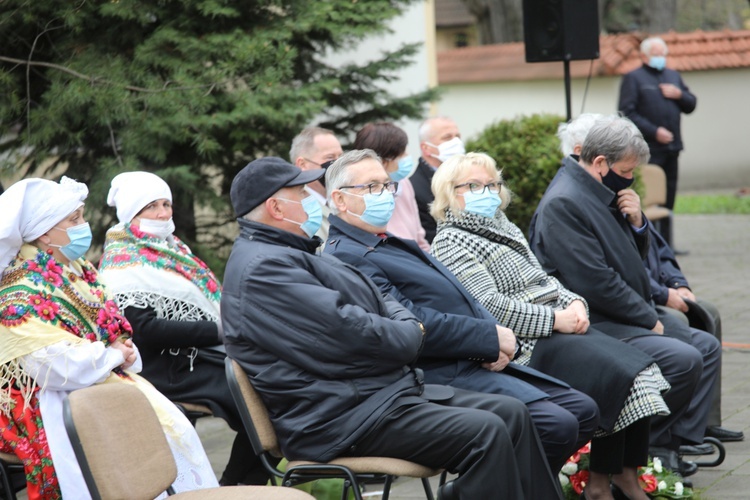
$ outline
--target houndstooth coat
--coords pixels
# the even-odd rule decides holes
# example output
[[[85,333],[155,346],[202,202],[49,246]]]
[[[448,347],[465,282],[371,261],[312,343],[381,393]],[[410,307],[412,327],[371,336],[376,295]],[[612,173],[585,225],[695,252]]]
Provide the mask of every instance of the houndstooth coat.
[[[514,331],[521,345],[521,353],[515,361],[538,369],[563,380],[594,398],[600,408],[602,429],[607,433],[616,431],[645,416],[669,413],[660,393],[670,387],[652,358],[639,350],[593,329],[582,335],[553,333],[554,311],[566,308],[574,300],[586,301],[578,295],[568,290],[555,278],[546,274],[532,252],[522,232],[500,209],[493,219],[463,211],[457,216],[447,209],[445,221],[440,221],[431,251],[459,280],[469,292],[501,323]]]

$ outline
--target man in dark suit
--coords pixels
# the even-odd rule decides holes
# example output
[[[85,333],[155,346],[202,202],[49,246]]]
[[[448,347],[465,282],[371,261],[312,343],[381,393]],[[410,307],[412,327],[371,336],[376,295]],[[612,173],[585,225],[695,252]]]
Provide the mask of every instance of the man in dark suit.
[[[456,124],[453,120],[447,117],[433,117],[424,121],[419,129],[419,136],[421,156],[416,169],[410,178],[415,193],[421,224],[425,230],[427,242],[431,243],[435,236],[436,230],[436,222],[430,213],[429,205],[434,198],[431,188],[431,182],[435,171],[442,163],[452,156],[465,153],[460,133]]]
[[[498,324],[492,315],[482,307],[441,263],[423,251],[412,240],[402,240],[384,232],[393,209],[392,192],[395,188],[374,152],[370,150],[356,150],[345,154],[330,167],[325,177],[331,214],[329,238],[323,253],[330,253],[367,274],[383,292],[394,297],[424,323],[427,333],[424,346],[416,365],[425,371],[425,380],[464,389],[513,396],[526,403],[539,433],[552,470],[559,470],[567,458],[592,436],[598,425],[598,408],[591,398],[560,381],[534,370],[511,362],[516,353],[517,343],[512,331]]]

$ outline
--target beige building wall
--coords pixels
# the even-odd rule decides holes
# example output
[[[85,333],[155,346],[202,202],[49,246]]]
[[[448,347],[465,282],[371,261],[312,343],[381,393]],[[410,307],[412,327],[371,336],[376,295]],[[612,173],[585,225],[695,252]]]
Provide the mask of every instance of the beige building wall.
[[[750,142],[747,121],[750,114],[750,69],[683,73],[684,82],[698,98],[697,108],[691,115],[683,115],[682,129],[685,148],[680,158],[680,189],[733,188],[750,185]],[[475,137],[488,125],[497,121],[537,113],[559,114],[564,117],[566,112],[564,84],[562,79],[553,81],[496,82],[476,84],[458,84],[441,86],[444,92],[438,107],[439,114],[454,117],[465,138]],[[573,79],[571,88],[572,117],[584,112],[613,113],[617,111],[620,77],[601,77],[592,79],[584,103],[585,79]]]

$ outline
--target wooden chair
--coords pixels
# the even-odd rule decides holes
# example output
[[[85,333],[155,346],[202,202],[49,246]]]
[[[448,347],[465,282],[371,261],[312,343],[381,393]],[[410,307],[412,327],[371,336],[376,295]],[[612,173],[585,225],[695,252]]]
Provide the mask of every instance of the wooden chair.
[[[173,401],[173,402],[182,412],[195,428],[198,419],[205,417],[209,417],[213,416],[212,410],[207,406],[201,404]]]
[[[144,394],[134,386],[122,383],[106,383],[74,391],[64,399],[63,414],[64,424],[90,493],[94,500],[125,499],[140,500],[152,499],[164,492],[173,493],[172,484],[177,476],[177,468],[170,448],[155,412]],[[199,490],[176,494],[174,498],[195,499],[309,500],[314,498],[296,489],[267,486],[234,486]],[[123,457],[134,457],[123,462]]]
[[[5,500],[16,500],[16,492],[24,489],[26,484],[25,480],[24,469],[22,462],[15,454],[9,454],[0,452],[0,487],[2,487],[2,498]]]
[[[271,464],[272,457],[282,458],[276,434],[272,426],[268,412],[262,400],[251,384],[249,378],[237,362],[227,357],[225,361],[227,378],[232,395],[238,407],[243,424],[250,439],[254,451],[272,477],[281,478],[284,487],[320,479],[340,478],[344,480],[342,499],[348,498],[347,494],[350,488],[357,500],[362,500],[360,486],[362,482],[384,479],[382,500],[388,500],[392,482],[395,476],[421,478],[427,500],[434,500],[429,478],[444,472],[408,461],[389,457],[341,457],[326,463],[301,461],[289,462],[285,474]]]
[[[672,229],[672,211],[665,207],[667,196],[667,185],[666,176],[663,170],[660,166],[652,164],[646,164],[639,167],[644,190],[643,197],[641,203],[645,215],[652,222],[659,233],[664,237],[668,244],[672,243],[671,233]]]

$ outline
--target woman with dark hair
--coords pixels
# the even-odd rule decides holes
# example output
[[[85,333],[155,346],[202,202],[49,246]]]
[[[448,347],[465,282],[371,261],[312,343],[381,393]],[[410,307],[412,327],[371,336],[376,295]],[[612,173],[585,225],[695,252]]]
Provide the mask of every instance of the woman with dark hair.
[[[392,216],[387,225],[387,231],[402,238],[415,240],[423,250],[429,251],[429,244],[425,238],[425,232],[421,225],[414,190],[408,178],[413,173],[414,165],[412,157],[407,154],[408,136],[402,129],[389,122],[374,122],[366,125],[357,133],[354,144],[352,149],[372,149],[381,159],[384,167],[392,180],[398,182],[398,189],[395,195],[395,208]]]

